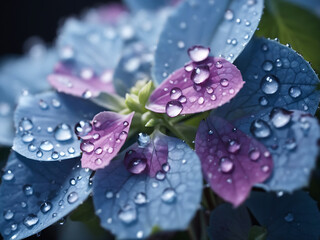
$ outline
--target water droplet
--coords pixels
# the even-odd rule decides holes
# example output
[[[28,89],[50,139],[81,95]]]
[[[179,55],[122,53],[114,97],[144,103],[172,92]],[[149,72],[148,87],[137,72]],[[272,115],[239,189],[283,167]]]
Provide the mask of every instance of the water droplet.
[[[28,185],[24,185],[23,187],[23,191],[26,196],[30,196],[33,195],[33,187],[32,186],[27,184]]]
[[[220,82],[221,86],[226,87],[229,85],[229,81],[225,78],[221,79]]]
[[[118,216],[121,221],[126,224],[129,224],[135,222],[137,218],[137,213],[135,208],[130,205],[127,204],[119,211]]]
[[[224,17],[225,17],[226,20],[231,21],[233,19],[234,15],[232,11],[228,9],[225,13]]]
[[[98,158],[96,159],[95,160],[95,164],[99,166],[100,165],[102,164],[102,159]]]
[[[10,220],[14,217],[14,213],[10,210],[6,210],[8,211],[4,211],[3,216],[5,220]]]
[[[222,62],[221,61],[217,61],[215,64],[215,66],[217,69],[221,69],[223,66]]]
[[[39,220],[39,219],[36,215],[32,214],[30,214],[24,219],[23,223],[26,227],[30,228],[37,224]]]
[[[14,173],[10,170],[8,170],[3,174],[2,179],[5,181],[11,181],[14,177]]]
[[[236,44],[237,46],[237,41],[234,37],[231,41],[231,44],[235,46]]]
[[[30,132],[24,132],[22,136],[22,141],[25,143],[29,143],[33,141],[34,139],[34,137],[32,133]]]
[[[111,147],[109,147],[107,151],[109,154],[113,153],[114,149]]]
[[[139,147],[144,148],[148,146],[151,140],[149,135],[145,133],[139,133],[138,138],[138,143]]]
[[[72,137],[72,133],[71,128],[68,124],[62,123],[57,126],[54,131],[54,136],[57,141],[67,141],[71,139]]]
[[[272,123],[276,128],[280,128],[285,126],[290,122],[291,118],[291,112],[288,111],[280,108],[275,108],[271,111],[270,118]]]
[[[11,226],[11,231],[16,231],[18,227],[19,226],[15,223],[11,224],[10,228]],[[11,238],[12,240],[12,237]]]
[[[49,212],[52,208],[52,204],[49,202],[44,202],[40,207],[41,212],[45,214]]]
[[[250,151],[249,154],[249,158],[253,161],[257,161],[260,157],[260,151],[256,149],[254,149]]]
[[[39,151],[37,151],[36,155],[39,159],[40,158],[43,156],[43,153],[40,149]]]
[[[90,153],[94,150],[95,147],[93,143],[89,142],[83,142],[80,144],[80,148],[83,152]]]
[[[188,64],[187,63],[184,67],[185,71],[190,72],[194,69],[194,67],[192,63]]]
[[[126,167],[128,171],[134,174],[139,174],[143,172],[146,168],[147,164],[147,159],[145,159],[142,155],[141,157],[134,151],[131,150],[126,153],[124,161],[125,161]]]
[[[27,118],[22,118],[19,123],[19,130],[24,131],[28,131],[32,129],[33,128],[33,124],[31,120]]]
[[[228,147],[228,151],[231,153],[235,153],[239,151],[241,147],[240,143],[239,142],[235,140],[231,140],[230,142],[229,140]]]
[[[270,136],[271,132],[271,130],[268,124],[264,121],[260,119],[253,121],[251,125],[250,130],[255,137],[260,138],[265,138]]]
[[[247,0],[247,4],[248,6],[252,6],[256,4],[256,0]]]
[[[61,106],[60,100],[59,102],[57,99],[52,99],[52,103],[53,107],[58,108]]]
[[[222,157],[220,160],[220,168],[223,173],[229,173],[233,170],[234,166],[234,163],[227,157]]]
[[[200,66],[196,68],[192,71],[190,79],[196,84],[201,84],[205,82],[210,76],[210,71],[208,66]]]
[[[99,155],[103,152],[102,148],[100,147],[98,147],[95,151],[96,154]]]
[[[273,94],[277,92],[279,88],[279,81],[276,76],[271,75],[267,75],[262,79],[261,83],[261,87],[262,91],[266,94]]]
[[[144,231],[138,231],[136,235],[137,238],[139,239],[143,238],[144,233],[142,232]]]
[[[147,197],[145,193],[141,192],[139,194],[138,192],[134,199],[135,204],[140,205],[147,203]]]
[[[300,88],[296,86],[292,86],[294,87],[290,87],[289,90],[289,95],[293,98],[297,98],[302,95],[300,94],[302,93]]]
[[[107,191],[105,196],[106,196],[107,199],[109,199],[113,198],[114,195],[112,191]]]
[[[70,154],[74,154],[75,153],[75,149],[73,147],[69,147],[68,150],[69,155]]]
[[[162,166],[162,169],[164,172],[168,172],[170,169],[170,165],[168,163],[164,163]]]
[[[289,223],[290,222],[294,221],[294,215],[292,213],[288,213],[284,218],[285,221]]]
[[[272,62],[267,60],[267,61],[264,62],[262,66],[263,70],[267,72],[270,72],[273,68],[273,63]]]
[[[166,176],[164,172],[160,171],[159,170],[156,174],[156,179],[160,181],[164,180]]]
[[[31,144],[29,144],[28,149],[30,152],[33,152],[37,150],[37,147],[35,145]]]
[[[217,99],[216,95],[213,94],[211,97],[211,100],[214,101]]]
[[[76,192],[72,192],[68,195],[67,200],[69,204],[71,204],[75,203],[78,199],[79,198],[77,193]]]
[[[285,148],[288,150],[293,150],[297,147],[297,143],[296,143],[295,139],[291,138],[289,139],[287,139],[285,143]]]
[[[204,102],[204,98],[202,97],[201,96],[198,100],[198,104],[202,105]]]
[[[177,116],[182,112],[183,108],[182,104],[178,101],[174,101],[176,100],[172,101],[169,101],[166,106],[166,112],[169,117],[175,117]]]
[[[199,62],[203,61],[208,58],[210,52],[210,48],[206,48],[201,46],[194,46],[188,49],[188,54],[191,60],[195,62]]]
[[[182,49],[183,48],[185,47],[185,43],[182,41],[178,41],[177,44],[178,48]]]
[[[276,66],[280,68],[282,65],[282,61],[280,59],[276,59]]]
[[[261,170],[266,173],[269,172],[270,168],[269,166],[265,165],[261,167]]]
[[[176,199],[176,193],[174,189],[172,188],[168,188],[164,189],[164,190],[161,196],[162,201],[166,203],[173,203]]]
[[[44,151],[51,151],[53,149],[53,145],[50,141],[44,140],[46,141],[42,141],[40,145],[40,149]]]
[[[186,97],[182,95],[179,99],[178,99],[180,103],[186,103],[187,102],[187,98]]]
[[[259,102],[261,106],[265,106],[268,105],[268,101],[266,97],[264,96],[263,96],[259,98]]]
[[[91,121],[82,121],[78,122],[75,126],[75,132],[77,136],[82,137],[86,136],[87,134],[91,132],[92,128],[92,126],[90,122]]]
[[[124,121],[123,124],[126,128],[129,124],[127,121]]]
[[[181,29],[186,29],[187,25],[186,22],[181,22],[179,26],[180,26]]]
[[[173,88],[170,93],[170,96],[172,100],[176,100],[180,98],[179,97],[183,94],[182,93],[181,89],[176,87],[177,88]]]
[[[121,140],[125,140],[127,136],[127,132],[126,131],[122,131],[119,135],[119,139]]]
[[[87,90],[83,92],[82,96],[84,99],[88,99],[92,97],[92,92],[89,90]]]
[[[71,178],[69,182],[71,183],[69,184],[73,186],[76,185],[77,182],[76,181],[74,178]]]
[[[47,110],[49,107],[47,103],[47,102],[42,99],[40,99],[39,104],[40,108],[43,110]]]

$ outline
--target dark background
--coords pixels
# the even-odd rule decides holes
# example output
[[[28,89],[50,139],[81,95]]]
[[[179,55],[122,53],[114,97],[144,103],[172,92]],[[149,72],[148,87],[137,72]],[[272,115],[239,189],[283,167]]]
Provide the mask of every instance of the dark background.
[[[8,54],[18,54],[23,53],[23,42],[29,37],[36,35],[42,37],[46,42],[51,42],[55,39],[56,31],[62,20],[71,15],[76,15],[86,8],[113,2],[121,2],[121,0],[99,0],[101,1],[93,0],[2,0],[0,7],[0,56]]]
[[[47,42],[52,43],[55,38],[58,26],[60,26],[65,18],[71,15],[77,15],[87,8],[113,2],[121,2],[121,0],[103,0],[99,1],[95,0],[2,0],[0,7],[0,57],[10,54],[23,54],[23,44],[29,37],[38,36]],[[57,231],[62,230],[58,223],[44,230],[43,230],[39,236],[34,236],[27,239],[29,240],[57,240]],[[73,240],[77,239],[69,239]]]

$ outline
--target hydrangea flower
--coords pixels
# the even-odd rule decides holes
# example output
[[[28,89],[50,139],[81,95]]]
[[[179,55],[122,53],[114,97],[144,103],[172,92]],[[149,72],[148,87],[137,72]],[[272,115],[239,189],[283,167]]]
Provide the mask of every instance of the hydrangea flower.
[[[214,239],[250,235],[252,224],[246,208],[243,204],[254,187],[276,192],[284,198],[279,200],[284,207],[287,194],[307,186],[318,153],[319,125],[313,116],[319,103],[318,77],[307,62],[293,50],[273,40],[253,37],[263,11],[263,0],[201,1],[194,0],[176,1],[166,0],[154,2],[137,0],[127,0],[129,11],[121,5],[112,5],[91,10],[79,19],[69,18],[60,29],[56,44],[59,59],[48,79],[52,87],[57,90],[22,97],[14,114],[16,134],[0,188],[0,211],[4,213],[0,221],[0,231],[5,239],[21,239],[37,233],[70,213],[91,195],[101,226],[120,239],[143,239],[158,231],[185,230],[199,209],[203,188],[203,177],[215,194],[225,201],[231,203],[236,210],[225,204],[212,212],[209,234]],[[266,226],[271,240],[283,235],[271,227],[265,212],[256,208],[262,197],[256,191],[246,204],[261,225]],[[237,221],[227,223],[229,215],[239,217],[243,230],[232,235],[223,235],[216,226],[229,226],[232,232]],[[311,215],[314,208],[310,204],[310,218],[300,220],[314,222],[314,228],[319,226],[319,214]],[[300,212],[291,208],[282,222],[286,224]],[[305,193],[296,193],[293,201],[309,198]],[[269,206],[275,197],[266,197]],[[319,233],[310,234],[310,239],[316,239]],[[204,193],[203,206],[208,201]]]

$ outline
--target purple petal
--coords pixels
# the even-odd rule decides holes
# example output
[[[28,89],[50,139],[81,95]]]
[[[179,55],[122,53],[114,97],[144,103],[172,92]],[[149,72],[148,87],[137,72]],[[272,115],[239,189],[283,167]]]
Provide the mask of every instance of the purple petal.
[[[166,165],[168,157],[168,144],[164,137],[167,137],[158,131],[156,131],[151,137],[151,138],[147,135],[139,133],[139,137],[138,142],[130,147],[126,153],[124,163],[129,171],[134,174],[139,174],[143,172],[147,172],[150,177],[162,176],[169,169],[166,169]]]
[[[97,21],[103,23],[115,24],[118,23],[119,19],[125,15],[126,13],[127,15],[127,9],[122,4],[114,3],[110,3],[112,4],[105,5],[93,10],[89,12],[88,13],[86,17],[90,20]]]
[[[264,146],[253,138],[251,138],[221,118],[215,117],[210,117],[200,124],[196,137],[195,144],[196,152],[200,158],[204,175],[206,179],[210,184],[212,189],[221,197],[225,200],[231,203],[236,207],[240,205],[247,197],[250,192],[252,186],[266,180],[272,172],[273,164],[270,154]]]
[[[96,75],[93,70],[89,68],[85,68],[81,70],[79,74],[75,74],[68,66],[59,63],[56,67],[55,73],[48,76],[48,80],[52,86],[60,92],[68,94],[79,97],[88,98],[97,97],[101,92],[105,92],[113,94],[115,92],[112,81],[113,74],[113,70],[107,70],[99,76]]]
[[[115,157],[120,150],[126,140],[127,136],[131,123],[134,113],[127,115],[121,115],[116,113],[110,112],[101,112],[95,116],[92,122],[92,130],[86,135],[81,137],[83,140],[80,147],[83,152],[81,160],[83,168],[89,168],[93,170],[103,168],[109,164],[111,160]]]
[[[234,65],[222,58],[208,57],[206,60],[199,63],[192,62],[187,64],[184,68],[179,69],[171,75],[151,94],[148,105],[146,106],[149,110],[160,113],[167,113],[170,117],[174,117],[180,114],[188,114],[206,111],[218,107],[231,100],[239,91],[242,87],[244,83],[240,72]]]

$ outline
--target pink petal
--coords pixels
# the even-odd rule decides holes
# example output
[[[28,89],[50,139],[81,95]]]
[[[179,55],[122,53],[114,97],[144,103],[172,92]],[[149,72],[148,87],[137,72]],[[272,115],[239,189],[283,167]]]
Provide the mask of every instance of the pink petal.
[[[152,135],[149,143],[142,146],[138,144],[134,144],[128,149],[125,157],[124,162],[128,170],[129,171],[134,174],[139,174],[143,172],[147,173],[151,177],[160,177],[164,175],[169,169],[167,169],[168,165],[166,165],[168,158],[168,144],[166,138],[166,136],[157,131]],[[135,162],[136,168],[132,168],[133,162]]]
[[[68,94],[79,97],[88,98],[97,97],[101,92],[105,92],[113,94],[116,93],[112,82],[113,72],[112,70],[106,70],[102,75],[98,76],[90,69],[82,69],[79,77],[73,73],[71,69],[64,65],[59,63],[56,67],[55,71],[56,72],[48,76],[48,80],[51,85],[60,92]]]
[[[231,203],[236,207],[240,205],[248,196],[253,185],[263,182],[270,176],[273,166],[273,162],[271,156],[266,147],[256,140],[248,136],[239,130],[234,128],[231,124],[220,118],[211,116],[208,120],[201,122],[196,136],[195,145],[196,151],[202,163],[202,167],[204,175],[214,192],[227,201]]]
[[[85,136],[80,136],[83,140],[80,147],[83,152],[81,161],[83,168],[89,168],[93,170],[103,168],[109,164],[111,160],[115,157],[120,150],[124,143],[125,143],[134,113],[127,115],[123,115],[112,112],[106,112],[108,111],[99,113],[95,116],[92,122],[92,130]]]
[[[145,107],[152,111],[160,113],[167,113],[170,117],[174,117],[180,114],[189,114],[206,111],[220,106],[229,101],[237,94],[244,84],[240,71],[233,64],[222,58],[209,57],[200,63],[192,62],[188,63],[184,68],[179,69],[169,76],[151,95],[149,99],[149,104]]]

